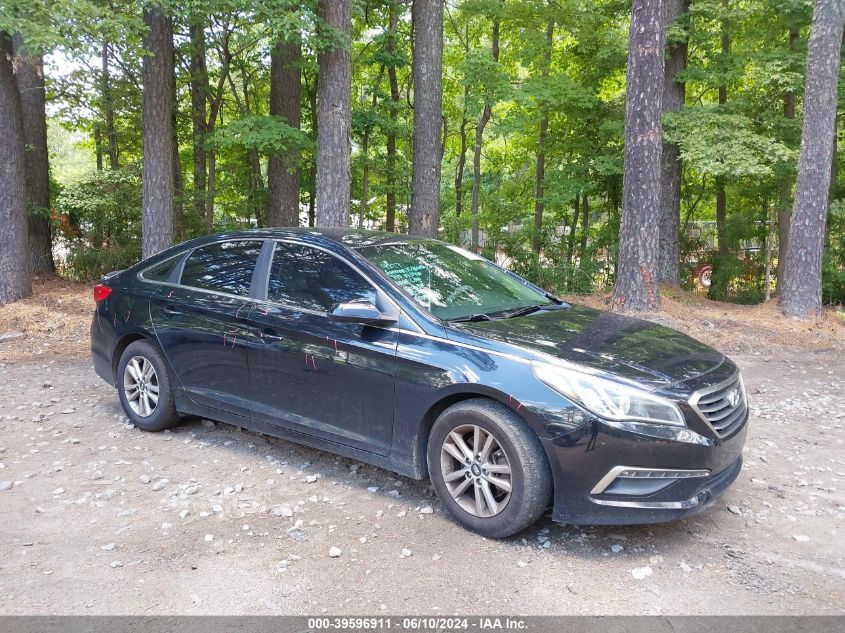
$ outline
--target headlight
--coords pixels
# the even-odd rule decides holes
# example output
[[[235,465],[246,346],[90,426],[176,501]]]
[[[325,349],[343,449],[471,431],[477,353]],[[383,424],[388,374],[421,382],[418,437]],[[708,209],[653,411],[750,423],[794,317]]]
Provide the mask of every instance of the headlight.
[[[684,426],[684,419],[680,411],[674,403],[639,389],[588,374],[544,363],[532,363],[534,374],[541,381],[559,393],[572,400],[599,417],[611,420],[621,420]]]

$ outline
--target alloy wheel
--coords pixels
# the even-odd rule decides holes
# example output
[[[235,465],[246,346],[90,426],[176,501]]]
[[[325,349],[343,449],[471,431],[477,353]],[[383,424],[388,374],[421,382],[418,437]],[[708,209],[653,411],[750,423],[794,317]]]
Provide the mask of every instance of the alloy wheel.
[[[498,439],[490,432],[476,425],[461,425],[452,430],[444,440],[441,450],[441,472],[448,491],[461,508],[474,516],[486,518],[495,516],[502,512],[510,499],[512,490],[512,478],[510,461]]]
[[[149,417],[155,411],[159,397],[159,385],[158,376],[152,363],[143,356],[133,356],[127,364],[124,373],[123,381],[126,400],[133,412],[142,417]]]

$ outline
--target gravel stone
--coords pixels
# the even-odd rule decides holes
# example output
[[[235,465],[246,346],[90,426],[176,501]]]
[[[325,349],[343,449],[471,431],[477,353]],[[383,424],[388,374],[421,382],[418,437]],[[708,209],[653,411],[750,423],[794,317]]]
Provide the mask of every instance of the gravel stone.
[[[653,569],[649,566],[643,566],[645,567],[635,568],[631,570],[631,573],[634,578],[638,580],[642,580],[649,576],[653,575]]]

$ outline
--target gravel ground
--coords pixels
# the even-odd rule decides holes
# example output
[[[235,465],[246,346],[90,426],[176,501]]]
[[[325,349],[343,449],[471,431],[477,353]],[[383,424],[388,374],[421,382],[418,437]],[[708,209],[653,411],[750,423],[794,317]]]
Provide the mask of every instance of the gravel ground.
[[[704,514],[666,526],[604,528],[557,525],[547,518],[516,538],[492,542],[465,531],[449,520],[427,483],[399,478],[383,470],[221,424],[196,420],[161,434],[146,434],[125,423],[116,395],[83,360],[0,363],[0,614],[278,614],[351,613],[484,614],[845,614],[845,430],[845,356],[798,353],[777,358],[737,355],[751,399],[752,417],[744,471],[722,499]]]

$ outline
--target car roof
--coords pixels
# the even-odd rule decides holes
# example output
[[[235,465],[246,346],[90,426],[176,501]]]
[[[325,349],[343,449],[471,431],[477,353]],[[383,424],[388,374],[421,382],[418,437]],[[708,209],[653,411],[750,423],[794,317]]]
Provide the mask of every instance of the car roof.
[[[220,233],[205,237],[209,241],[223,237],[228,238],[247,237],[252,238],[279,239],[295,237],[313,242],[329,241],[353,249],[359,249],[365,247],[388,243],[420,241],[426,238],[391,232],[349,228],[318,228],[303,227],[299,228],[262,228]]]

